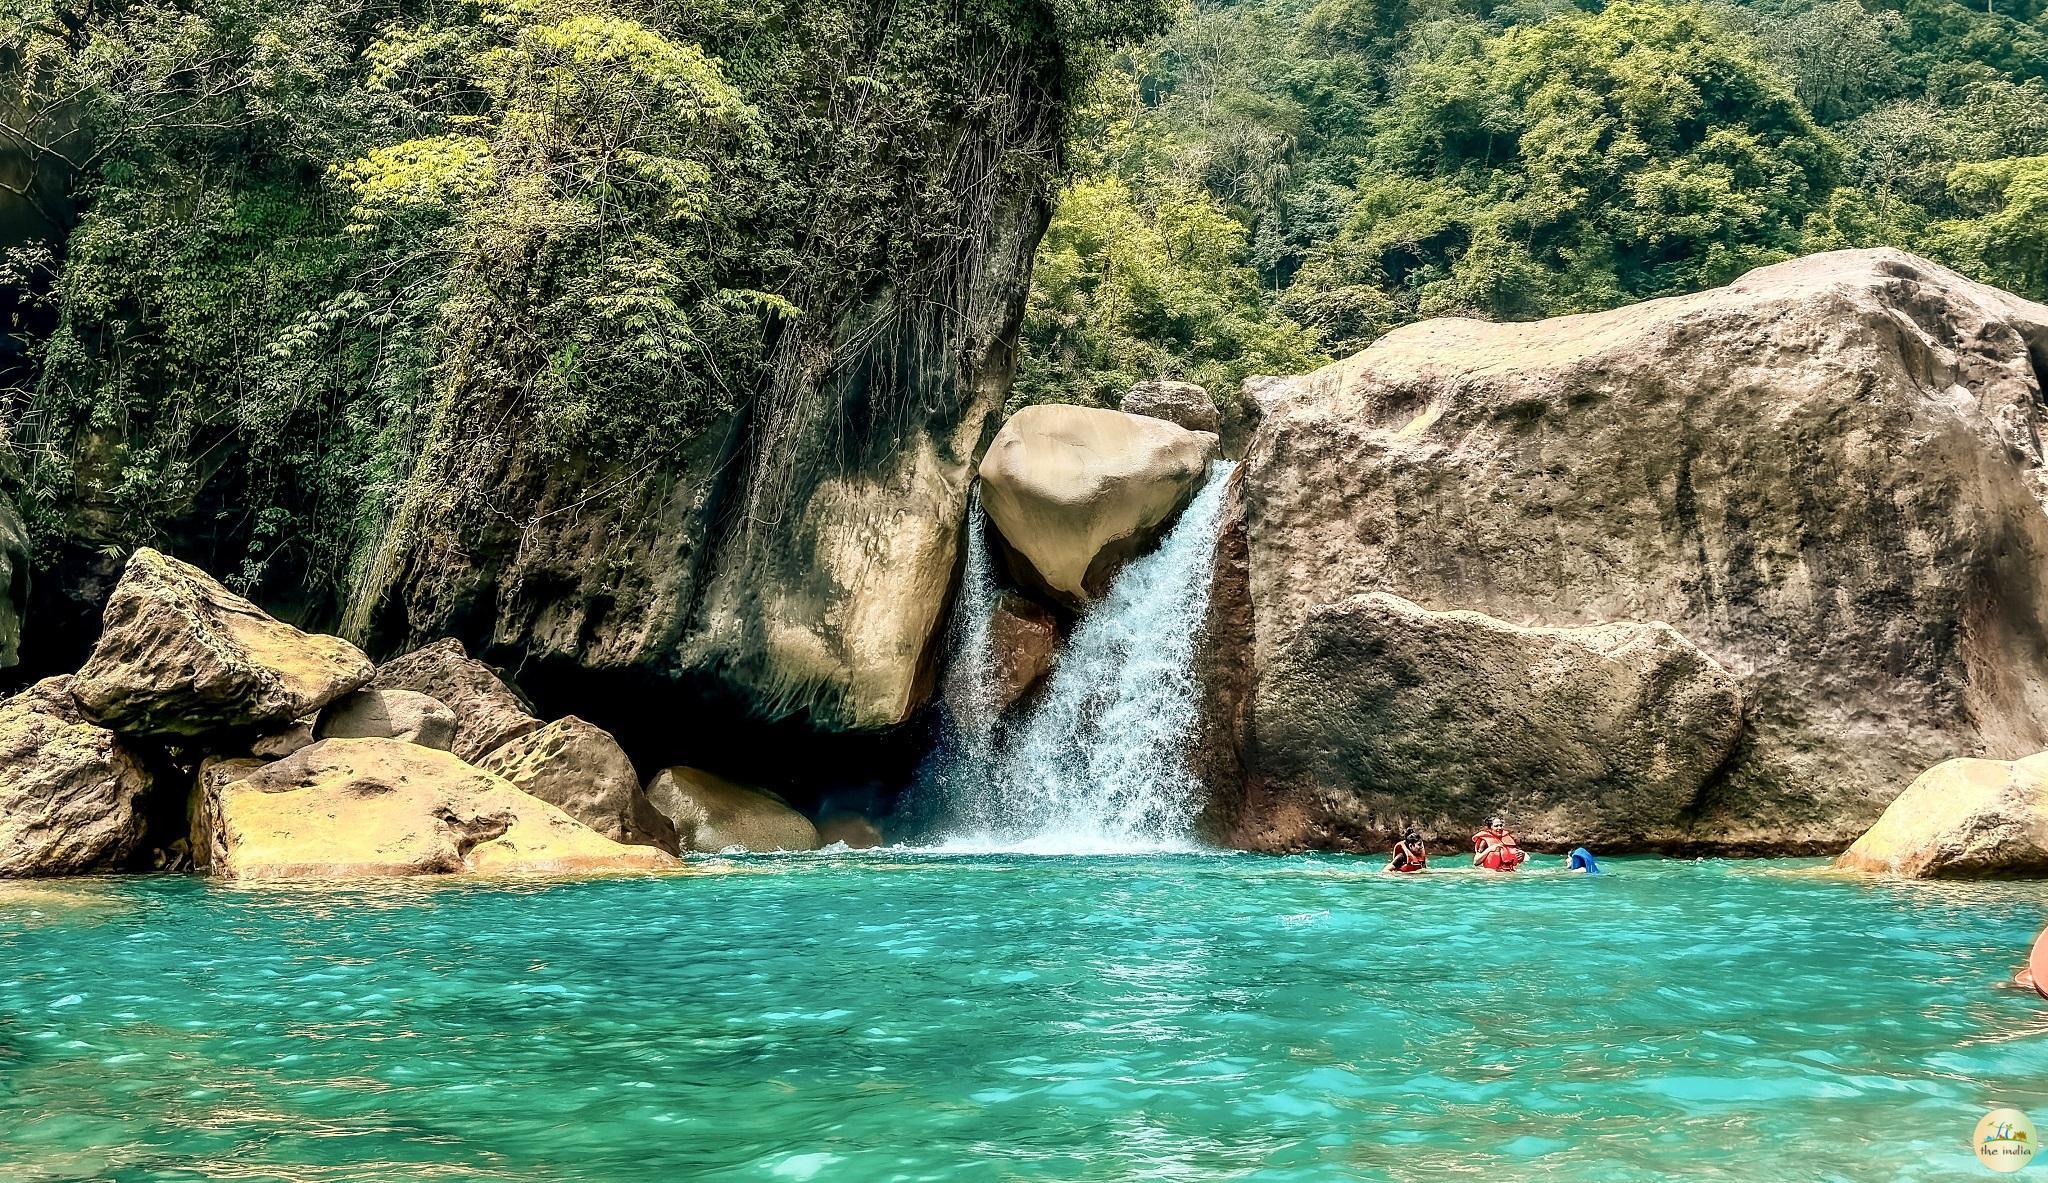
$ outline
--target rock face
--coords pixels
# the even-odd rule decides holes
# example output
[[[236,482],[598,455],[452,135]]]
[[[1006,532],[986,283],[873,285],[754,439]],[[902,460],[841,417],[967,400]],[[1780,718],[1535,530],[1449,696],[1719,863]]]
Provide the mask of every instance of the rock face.
[[[1162,420],[1079,406],[1041,405],[1024,408],[1004,423],[981,464],[982,504],[1005,546],[1014,576],[1065,603],[1077,605],[1099,595],[1123,561],[1155,542],[1167,524],[1191,499],[1218,444],[1214,434],[1190,431]]]
[[[1290,689],[1310,672],[1294,663],[1336,642],[1299,634],[1335,623],[1321,613],[1381,590],[1436,611],[1470,609],[1515,625],[1572,628],[1662,620],[1738,679],[1747,713],[1743,739],[1685,812],[1644,830],[1645,844],[1725,850],[1827,851],[1849,843],[1917,771],[1954,754],[2017,758],[2048,744],[2048,516],[2043,509],[2041,362],[2048,357],[2048,310],[1895,250],[1824,254],[1755,271],[1728,288],[1530,325],[1438,320],[1395,330],[1358,356],[1302,378],[1251,383],[1264,415],[1233,486],[1210,621],[1211,728],[1233,768],[1207,819],[1219,839],[1244,845],[1338,845],[1360,840],[1361,800],[1398,802],[1428,784],[1370,782],[1316,754],[1351,750],[1348,711],[1319,708]],[[1277,696],[1294,704],[1280,741],[1262,734]],[[1477,747],[1473,736],[1428,742]]]
[[[144,827],[138,801],[151,787],[149,772],[115,734],[84,717],[73,699],[69,677],[44,680],[0,703],[0,877],[54,876],[110,869],[136,849]]]
[[[317,739],[344,738],[389,738],[444,750],[453,750],[458,728],[454,711],[440,700],[416,691],[373,687],[350,694],[332,704],[321,713],[313,735]]]
[[[991,707],[998,712],[1010,709],[1029,695],[1052,669],[1059,642],[1058,625],[1051,611],[1021,596],[1005,593],[999,600],[990,621],[989,642],[991,658]]]
[[[543,722],[528,711],[525,701],[487,665],[468,656],[459,640],[444,639],[388,662],[376,669],[373,687],[379,690],[402,690],[424,695],[445,705],[455,716],[455,732],[451,751],[465,761],[475,762],[507,741],[541,728]]]
[[[661,771],[647,787],[647,796],[657,810],[671,821],[684,849],[712,853],[735,848],[749,851],[814,850],[821,845],[818,831],[811,822],[772,794],[738,785],[697,769],[677,766]]]
[[[227,758],[207,757],[199,766],[187,805],[188,842],[193,871],[206,874],[213,869],[215,824],[221,793],[228,787],[264,767],[269,762],[266,758],[248,757]]]
[[[30,553],[26,531],[11,500],[0,494],[0,668],[11,667],[19,663],[24,620],[29,598]]]
[[[1838,858],[1836,865],[1844,869],[1920,878],[1975,878],[2048,875],[2048,752],[2010,761],[1961,758],[1942,762],[1921,775],[1889,806],[1875,824]]]
[[[211,865],[215,875],[236,879],[342,878],[470,873],[513,875],[657,871],[676,865],[672,856],[653,848],[624,846],[601,836],[554,807],[443,751],[391,739],[330,739],[281,760],[255,768],[216,789],[209,812]]]
[[[1166,420],[1189,430],[1217,434],[1221,429],[1221,416],[1207,389],[1195,384],[1165,379],[1155,379],[1138,383],[1123,397],[1119,408],[1123,413]]]
[[[651,845],[674,853],[681,848],[674,826],[647,799],[630,759],[611,734],[572,715],[502,744],[480,760],[478,766],[507,780],[519,789],[552,804],[609,839],[631,845]]]
[[[1252,705],[1260,768],[1277,784],[1346,785],[1344,794],[1320,794],[1256,835],[1259,846],[1287,850],[1328,834],[1362,839],[1376,851],[1412,826],[1432,834],[1457,834],[1493,812],[1511,816],[1525,842],[1630,846],[1666,836],[1684,827],[1703,785],[1728,757],[1742,725],[1742,702],[1736,679],[1665,624],[1618,624],[1581,628],[1521,628],[1475,612],[1433,613],[1387,593],[1370,593],[1315,607],[1271,658]]]
[[[198,569],[145,547],[132,556],[107,605],[100,639],[71,688],[88,715],[123,733],[154,736],[196,736],[226,730],[264,728],[292,721],[363,685],[371,677],[371,663],[359,650],[338,638],[306,634],[269,616]]]

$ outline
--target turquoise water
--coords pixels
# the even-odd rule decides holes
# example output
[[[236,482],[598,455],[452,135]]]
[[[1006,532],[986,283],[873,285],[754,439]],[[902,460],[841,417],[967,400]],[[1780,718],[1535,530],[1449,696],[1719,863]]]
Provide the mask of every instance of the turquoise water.
[[[2013,1104],[2048,1119],[2048,1007],[2001,986],[2044,917],[2044,886],[1940,887],[1844,883],[1797,872],[1804,864],[1617,860],[1603,877],[1446,875],[1393,879],[1350,859],[948,857],[890,854],[723,861],[678,878],[511,887],[462,884],[242,891],[175,877],[0,887],[0,1180],[432,1181],[1374,1179],[1845,1179],[1989,1178],[1965,1147],[1986,1108]]]

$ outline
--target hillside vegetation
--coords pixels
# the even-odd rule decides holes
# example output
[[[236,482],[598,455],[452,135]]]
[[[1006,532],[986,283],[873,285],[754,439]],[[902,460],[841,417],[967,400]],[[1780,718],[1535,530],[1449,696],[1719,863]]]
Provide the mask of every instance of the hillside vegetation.
[[[1018,400],[1110,402],[1139,377],[1181,376],[1225,390],[1249,373],[1285,373],[1355,351],[1394,326],[1433,315],[1520,319],[1593,310],[1724,283],[1749,268],[1807,252],[1849,246],[1900,245],[2036,299],[2048,294],[2048,12],[2041,0],[1998,0],[1977,7],[1941,0],[1572,5],[1562,0],[1199,0],[1174,28],[1124,56],[1093,92],[1079,176],[1065,195],[1039,257]]]

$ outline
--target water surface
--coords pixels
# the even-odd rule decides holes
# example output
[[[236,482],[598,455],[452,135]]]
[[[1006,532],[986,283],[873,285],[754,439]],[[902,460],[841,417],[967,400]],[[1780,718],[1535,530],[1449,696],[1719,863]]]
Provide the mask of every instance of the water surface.
[[[1989,1106],[2013,1104],[2048,1119],[2048,1007],[2001,987],[2043,918],[2048,887],[1863,885],[1795,873],[1802,864],[1612,860],[1609,874],[1391,878],[1343,858],[942,856],[889,853],[718,860],[685,877],[513,887],[463,883],[243,890],[174,877],[0,889],[0,1179],[44,1180],[422,1181],[1397,1179],[1987,1179],[1965,1148],[1972,1125]]]

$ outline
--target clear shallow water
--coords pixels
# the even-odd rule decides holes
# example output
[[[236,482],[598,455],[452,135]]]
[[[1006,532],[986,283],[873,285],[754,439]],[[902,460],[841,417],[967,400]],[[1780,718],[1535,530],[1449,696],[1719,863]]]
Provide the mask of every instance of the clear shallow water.
[[[2043,886],[1867,886],[1784,872],[1801,864],[1613,860],[1609,875],[1389,877],[1351,858],[950,856],[888,853],[723,861],[668,879],[502,887],[469,884],[243,891],[176,877],[0,888],[0,1180],[569,1180],[1434,1179],[1478,1171],[1493,1179],[1988,1179],[1965,1145],[1983,1110],[2008,1103],[2048,1118],[2048,1006],[2001,987],[2045,914]]]

